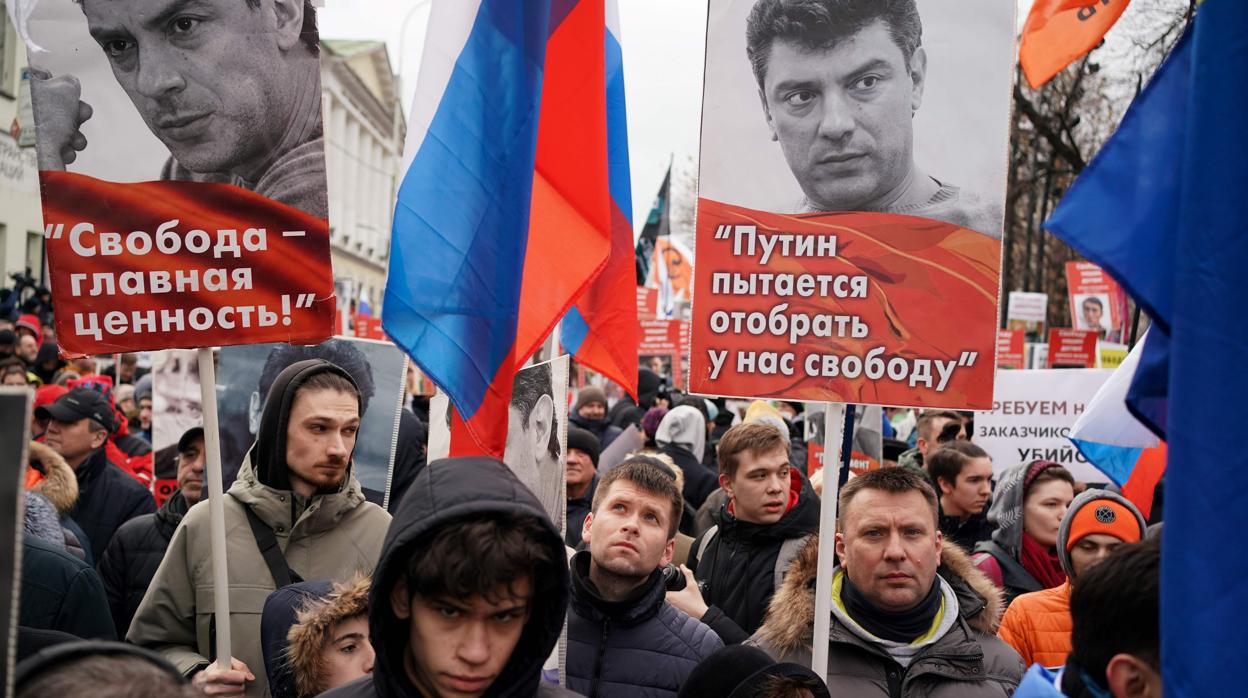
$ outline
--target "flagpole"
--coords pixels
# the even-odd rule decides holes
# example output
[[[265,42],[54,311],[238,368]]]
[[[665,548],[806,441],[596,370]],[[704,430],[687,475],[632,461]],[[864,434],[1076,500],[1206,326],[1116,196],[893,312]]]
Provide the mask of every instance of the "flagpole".
[[[832,573],[835,567],[835,539],[841,456],[845,426],[845,405],[841,403],[826,403],[824,415],[823,487],[821,497],[819,536],[819,551],[815,592],[815,612],[811,670],[821,678],[826,678],[829,647]]]
[[[224,671],[231,668],[231,655],[230,608],[224,514],[224,500],[215,380],[215,366],[212,348],[199,348],[198,359],[201,393],[202,414],[204,423],[205,465],[208,492],[210,547],[212,568],[217,666]]]

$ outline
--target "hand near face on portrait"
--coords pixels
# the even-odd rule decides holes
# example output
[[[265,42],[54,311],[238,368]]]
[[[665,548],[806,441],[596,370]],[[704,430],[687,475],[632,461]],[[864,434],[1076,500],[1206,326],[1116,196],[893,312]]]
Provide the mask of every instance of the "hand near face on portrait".
[[[62,171],[76,160],[77,153],[87,148],[87,141],[80,128],[93,114],[92,106],[81,100],[81,87],[77,78],[72,75],[53,76],[45,71],[31,69],[31,90],[35,118],[39,169]]]

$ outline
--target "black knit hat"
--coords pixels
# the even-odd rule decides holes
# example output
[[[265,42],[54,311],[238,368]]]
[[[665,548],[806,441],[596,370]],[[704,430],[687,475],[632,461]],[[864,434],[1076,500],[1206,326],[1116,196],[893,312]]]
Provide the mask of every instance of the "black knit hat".
[[[584,429],[569,425],[567,439],[567,448],[580,450],[588,455],[595,468],[598,466],[601,448],[599,439],[592,433]]]
[[[770,678],[785,677],[798,679],[808,686],[816,698],[830,698],[830,694],[823,680],[807,667],[792,663],[778,663],[760,649],[744,645],[733,645],[720,649],[704,660],[690,673],[678,694],[678,698],[696,698],[706,696],[721,696],[725,698],[760,698]]]

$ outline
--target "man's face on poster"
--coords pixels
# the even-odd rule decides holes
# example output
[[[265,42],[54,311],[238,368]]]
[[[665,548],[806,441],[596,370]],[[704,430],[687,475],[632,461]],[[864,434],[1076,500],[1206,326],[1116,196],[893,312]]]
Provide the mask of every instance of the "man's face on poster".
[[[542,395],[537,401],[527,419],[517,406],[509,406],[508,428],[504,460],[520,480],[541,498],[542,484],[541,473],[543,464],[547,464],[550,459],[549,446],[552,431],[555,427],[554,400],[548,395]]]
[[[283,137],[294,91],[288,73],[280,69],[288,52],[301,50],[299,32],[302,22],[302,0],[253,0],[212,0],[81,0],[91,34],[104,51],[115,76],[153,134],[168,148],[177,161],[192,171],[208,173],[246,170],[262,166]]]
[[[1101,327],[1101,323],[1103,312],[1102,306],[1093,300],[1089,299],[1082,302],[1082,309],[1084,324],[1087,329],[1097,329]]]
[[[860,210],[885,206],[889,194],[901,185],[913,167],[913,115],[920,106],[926,58],[922,48],[917,49],[909,64],[883,21],[878,20],[827,48],[812,48],[777,38],[771,46],[761,95],[768,124],[802,190],[813,205],[825,210]]]

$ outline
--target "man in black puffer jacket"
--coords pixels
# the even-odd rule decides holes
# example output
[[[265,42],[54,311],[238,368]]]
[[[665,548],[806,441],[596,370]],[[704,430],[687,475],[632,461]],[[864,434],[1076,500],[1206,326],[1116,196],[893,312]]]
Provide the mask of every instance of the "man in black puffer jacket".
[[[603,476],[582,530],[582,539],[590,548],[576,554],[572,561],[572,599],[568,617],[567,675],[569,688],[592,698],[633,697],[674,698],[690,672],[723,644],[717,635],[708,627],[666,602],[662,568],[671,562],[683,501],[673,479],[650,457],[636,456],[614,467]]]
[[[699,536],[692,545],[688,568],[684,570],[688,584],[684,590],[669,593],[667,601],[713,628],[726,644],[739,644],[762,625],[772,595],[807,538],[818,530],[820,505],[817,495],[799,470],[789,465],[789,438],[772,424],[744,423],[729,430],[719,443],[720,484],[728,500],[712,517],[716,525]]]
[[[123,524],[113,536],[99,564],[99,572],[103,580],[118,637],[125,637],[131,622],[166,552],[175,530],[190,507],[199,502],[202,497],[205,465],[203,427],[197,426],[185,431],[177,445],[177,481],[179,489],[154,513],[140,516]]]

